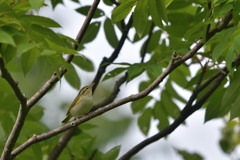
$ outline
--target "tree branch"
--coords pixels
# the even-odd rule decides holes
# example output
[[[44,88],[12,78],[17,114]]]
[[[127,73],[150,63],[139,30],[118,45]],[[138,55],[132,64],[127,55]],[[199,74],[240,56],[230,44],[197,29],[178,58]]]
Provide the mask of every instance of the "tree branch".
[[[6,80],[13,90],[20,103],[22,106],[26,106],[26,101],[27,99],[25,95],[23,94],[18,85],[18,82],[14,80],[14,79],[5,67],[5,64],[3,58],[0,58],[0,66],[1,76]]]
[[[204,84],[200,85],[201,80],[203,76],[203,73],[200,77],[198,83],[191,96],[189,100],[181,112],[180,116],[175,120],[172,124],[153,136],[150,137],[141,142],[135,146],[126,153],[121,157],[120,156],[119,160],[127,160],[129,159],[138,152],[145,147],[150,144],[170,134],[171,133],[180,125],[191,115],[196,111],[200,109],[202,106],[207,100],[221,84],[223,80],[224,80],[228,73],[227,67],[225,67],[208,79]],[[215,83],[211,85],[211,86],[207,92],[193,105],[192,106],[193,101],[197,98],[197,94],[200,92],[209,85],[214,81],[215,81]],[[233,60],[233,66],[238,67],[240,64],[240,56]]]
[[[221,75],[216,81],[210,88],[196,104],[192,106],[193,105],[189,105],[194,101],[192,101],[189,103],[187,103],[183,110],[185,112],[181,112],[180,116],[170,125],[158,133],[144,140],[135,146],[118,159],[120,160],[127,160],[137,153],[145,147],[154,142],[170,134],[171,133],[180,125],[192,114],[196,111],[201,108],[201,107],[204,103],[212,94],[220,85],[221,83],[224,79],[226,75]],[[196,92],[199,92],[196,90],[193,94],[190,99],[193,97],[196,98]]]
[[[18,86],[18,82],[16,82],[8,71],[5,67],[4,59],[0,58],[0,67],[1,75],[8,83],[10,85],[19,101],[20,105],[16,121],[11,132],[10,133],[6,142],[1,156],[1,160],[3,160],[8,159],[15,144],[22,128],[22,125],[25,119],[27,113],[26,106],[26,101],[27,99],[25,95],[23,94]]]

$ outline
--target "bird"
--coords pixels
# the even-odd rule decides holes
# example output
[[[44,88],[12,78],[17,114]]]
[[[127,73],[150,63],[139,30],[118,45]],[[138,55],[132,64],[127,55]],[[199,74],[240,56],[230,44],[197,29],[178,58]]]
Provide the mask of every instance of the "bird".
[[[93,98],[92,89],[95,83],[88,85],[82,88],[79,92],[77,96],[69,107],[68,112],[67,110],[66,118],[61,122],[64,124],[68,122],[72,117],[77,117],[82,116],[89,112],[91,109],[93,105]]]

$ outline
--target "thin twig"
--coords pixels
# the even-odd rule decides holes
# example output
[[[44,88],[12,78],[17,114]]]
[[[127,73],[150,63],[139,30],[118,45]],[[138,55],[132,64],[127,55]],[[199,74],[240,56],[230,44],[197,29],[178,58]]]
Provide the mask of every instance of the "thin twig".
[[[102,76],[105,72],[106,68],[117,58],[123,46],[126,39],[127,39],[128,33],[132,25],[132,15],[129,20],[127,25],[126,26],[123,31],[123,33],[120,39],[118,44],[113,52],[109,58],[104,57],[98,68],[97,74],[96,75],[93,81],[96,85],[94,86],[93,90],[95,90],[95,88],[99,82]]]

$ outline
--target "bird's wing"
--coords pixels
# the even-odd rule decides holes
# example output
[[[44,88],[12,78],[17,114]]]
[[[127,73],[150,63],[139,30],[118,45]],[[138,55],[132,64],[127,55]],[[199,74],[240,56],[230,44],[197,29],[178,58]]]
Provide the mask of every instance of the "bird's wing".
[[[69,108],[66,115],[69,115],[71,109],[78,103],[79,103],[79,100],[81,100],[77,97],[79,96],[77,96],[69,107]]]

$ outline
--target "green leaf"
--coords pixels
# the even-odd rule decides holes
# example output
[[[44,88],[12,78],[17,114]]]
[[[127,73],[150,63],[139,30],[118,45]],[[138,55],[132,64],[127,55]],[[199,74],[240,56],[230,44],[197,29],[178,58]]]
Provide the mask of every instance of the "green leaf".
[[[151,63],[148,65],[147,64],[146,70],[149,76],[150,74],[153,78],[150,79],[154,79],[159,76],[162,72],[162,68],[159,64]]]
[[[161,102],[163,106],[162,106],[168,115],[175,119],[176,118],[178,117],[180,113],[180,109],[178,107],[175,103],[176,102],[173,102],[172,96],[167,93],[167,90],[165,90],[161,95]]]
[[[233,78],[230,82],[230,84],[227,88],[224,94],[222,101],[222,107],[224,107],[224,108],[233,103],[234,103],[239,94],[240,85],[239,81],[240,83],[240,70],[237,70],[234,74]]]
[[[232,68],[232,63],[236,55],[235,52],[234,48],[235,49],[233,45],[230,45],[227,52],[226,53],[226,64],[228,69],[231,70]]]
[[[160,131],[168,126],[169,126],[168,114],[166,112],[162,106],[164,105],[161,102],[157,101],[154,106],[153,113],[154,118],[159,120],[158,128]]]
[[[230,113],[230,118],[231,120],[237,117],[239,117],[240,119],[240,106],[239,108],[240,100],[240,96],[239,94],[235,101],[232,105],[232,107]]]
[[[174,98],[182,102],[182,103],[186,103],[188,101],[183,98],[185,96],[183,95],[179,95],[176,91],[172,86],[171,82],[168,81],[165,86],[166,88],[166,92]]]
[[[11,44],[9,45],[15,46],[16,46],[16,45],[11,35],[2,29],[0,27],[0,36],[1,34],[0,39],[0,43]]]
[[[17,52],[16,47],[10,45],[6,45],[5,43],[5,47],[2,47],[1,50],[0,57],[1,55],[4,59],[6,64],[10,62],[11,62],[12,59],[16,56]]]
[[[144,68],[140,65],[142,64],[139,65],[138,64],[134,65],[130,67],[127,68],[128,72],[128,76],[127,81],[128,82],[132,80],[144,72]]]
[[[142,81],[139,86],[138,91],[140,92],[147,88],[151,83],[151,81]]]
[[[96,37],[98,33],[101,23],[102,22],[94,22],[90,24],[86,32],[86,33],[83,38],[81,42],[81,44],[89,43],[89,42],[93,41]]]
[[[208,102],[206,106],[205,121],[206,122],[212,119],[220,117],[226,114],[228,112],[221,109],[222,103],[222,101],[221,101],[223,97],[224,91],[225,90],[219,91],[218,90],[210,97],[212,98],[208,100],[211,102]]]
[[[32,145],[30,148],[32,149],[34,156],[36,159],[37,160],[42,160],[43,159],[43,155],[44,155],[42,151],[42,149],[40,143],[39,143]]]
[[[113,23],[116,23],[122,20],[129,14],[132,9],[136,4],[137,0],[125,0],[123,1],[122,1],[120,5],[112,12],[112,16],[111,18]]]
[[[190,76],[190,72],[188,67],[184,66],[179,66],[181,67],[176,68],[176,70],[172,72],[171,76],[170,74],[170,79],[175,82],[180,86],[184,88],[185,87],[187,86],[188,82],[187,77]]]
[[[149,7],[149,12],[152,18],[156,25],[157,25],[161,28],[165,28],[164,27],[162,23],[162,20],[164,20],[167,25],[167,23],[168,21],[166,9],[162,0],[150,0],[148,1]]]
[[[58,23],[53,20],[52,19],[40,16],[32,15],[21,15],[23,16],[19,16],[19,20],[20,19],[24,21],[27,21],[32,24],[43,26],[48,27],[61,27]]]
[[[103,154],[101,159],[104,160],[116,160],[119,154],[120,151],[120,147],[122,146],[117,146],[113,148],[107,152],[108,153]]]
[[[51,3],[53,7],[53,9],[59,4],[63,4],[63,0],[51,0]]]
[[[118,75],[127,69],[125,68],[117,68],[111,71],[105,75],[102,81],[104,81],[110,78],[114,77]]]
[[[62,54],[78,54],[78,52],[76,52],[76,50],[62,46],[57,43],[54,42],[47,39],[46,40],[48,44],[53,50],[57,51],[57,53]]]
[[[76,11],[81,14],[87,16],[88,13],[91,6],[82,6],[84,7],[77,8]],[[93,16],[93,18],[97,18],[101,17],[105,15],[104,11],[98,8],[97,8]]]
[[[114,27],[110,19],[108,18],[107,17],[104,23],[104,30],[106,38],[109,44],[114,48],[116,48],[116,47],[118,43],[118,39],[116,33],[114,29]]]
[[[155,32],[154,32],[151,37],[148,45],[147,52],[150,53],[154,51],[156,49],[160,42],[160,39],[162,32],[163,31],[159,30]]]
[[[91,60],[84,56],[80,56],[82,55],[78,56],[74,56],[73,61],[73,63],[79,67],[80,68],[86,71],[90,72],[94,71],[94,66]]]
[[[190,153],[186,151],[182,150],[177,150],[177,151],[184,159],[185,160],[203,160],[203,157],[197,153]]]
[[[140,38],[141,38],[147,26],[146,24],[148,21],[148,0],[141,0],[140,2],[139,0],[134,11],[133,16],[133,25],[136,30],[137,33]]]
[[[69,71],[65,74],[64,75],[64,76],[67,82],[74,88],[78,90],[79,90],[81,85],[80,83],[80,79],[75,69],[72,65],[68,65],[67,71]]]
[[[145,136],[147,136],[150,126],[152,111],[152,110],[153,109],[149,108],[147,109],[142,113],[138,119],[138,125],[140,128],[140,129]]]
[[[107,6],[112,6],[114,4],[109,0],[103,0],[104,4],[109,5]]]
[[[32,7],[33,8],[38,11],[43,4],[44,2],[44,0],[29,0],[29,2]]]
[[[28,71],[32,68],[32,66],[35,62],[37,58],[39,55],[39,50],[38,50],[35,48],[29,51],[24,53],[21,58],[22,66],[24,74],[25,75],[26,75]]]
[[[44,113],[44,110],[42,106],[38,106],[39,105],[32,107],[32,108],[29,113],[27,117],[29,119],[27,120],[39,121],[42,117]]]
[[[151,96],[147,96],[143,98],[132,102],[131,105],[132,112],[134,113],[134,114],[139,112],[143,110],[146,106],[146,104],[153,98]]]
[[[226,43],[219,43],[213,50],[213,51],[212,55],[214,60],[218,60],[221,56],[223,56],[226,51],[228,47],[228,44]]]
[[[23,44],[19,44],[17,47],[17,54],[20,55],[38,46],[36,45],[38,44],[28,43],[21,43]]]

